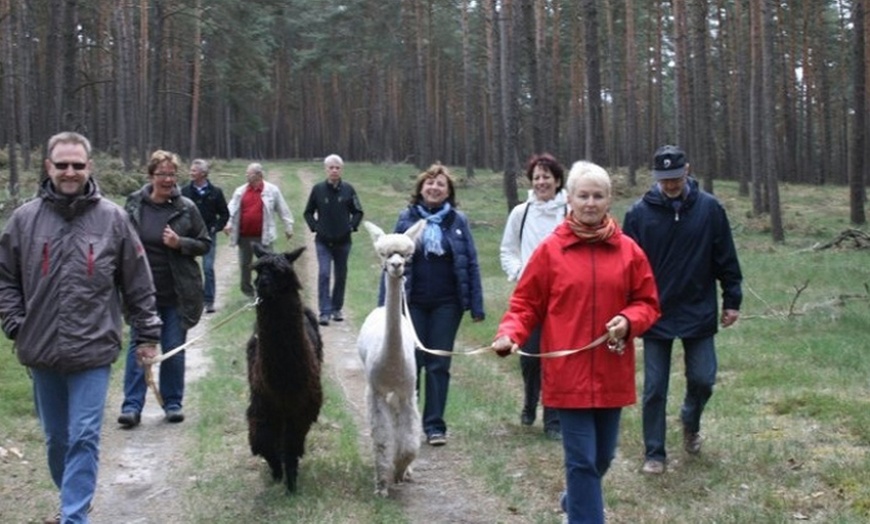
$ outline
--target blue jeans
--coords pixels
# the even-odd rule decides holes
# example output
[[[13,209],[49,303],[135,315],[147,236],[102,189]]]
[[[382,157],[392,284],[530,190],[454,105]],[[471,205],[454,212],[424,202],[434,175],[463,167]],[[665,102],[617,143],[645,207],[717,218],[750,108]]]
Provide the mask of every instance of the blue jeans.
[[[215,281],[214,264],[216,255],[217,235],[213,233],[210,234],[211,242],[211,246],[209,250],[202,258],[202,267],[204,278],[203,298],[205,304],[214,304],[215,300]]]
[[[418,379],[418,390],[422,370],[425,370],[425,388],[422,421],[424,433],[428,436],[437,433],[446,433],[447,427],[443,417],[446,407],[450,377],[450,369],[452,357],[437,356],[418,350],[415,354]],[[453,351],[455,339],[463,313],[462,307],[457,303],[423,307],[410,304],[409,311],[419,340],[426,348]]]
[[[185,351],[182,351],[159,364],[159,390],[164,402],[164,410],[181,410],[184,391]],[[130,412],[141,413],[145,403],[147,388],[144,373],[144,369],[137,364],[135,350],[136,330],[131,328],[131,341],[128,351],[124,379],[124,392],[125,396],[120,412]],[[187,330],[182,327],[180,314],[176,306],[157,306],[158,314],[163,323],[161,330],[160,340],[161,350],[165,353],[185,343]]]
[[[49,469],[53,481],[60,491],[62,522],[67,523],[88,523],[87,513],[95,492],[98,469],[100,434],[111,369],[109,365],[67,374],[47,369],[32,369],[35,405],[45,435]]]
[[[566,477],[566,496],[563,501],[563,509],[567,511],[569,524],[601,524],[605,523],[602,484],[602,479],[612,463],[618,442],[621,408],[609,408],[605,409],[558,409],[563,439],[564,458]]]
[[[644,358],[643,421],[643,431],[646,459],[664,461],[666,457],[665,445],[666,439],[666,413],[672,350],[674,339],[644,338]],[[682,339],[687,387],[681,411],[681,420],[687,431],[699,432],[702,412],[713,392],[717,369],[717,362],[713,335],[708,337]]]
[[[328,244],[315,240],[316,253],[318,262],[318,305],[320,314],[328,316],[335,312],[342,310],[344,302],[349,255],[352,246],[351,242],[335,244]],[[330,292],[330,276],[332,272],[334,279],[334,283]]]
[[[524,405],[523,412],[530,414],[534,418],[541,393],[542,372],[541,367],[541,358],[520,356],[520,364],[524,385]],[[526,352],[532,354],[540,354],[541,326],[533,330],[522,349]],[[560,425],[557,410],[544,406],[543,411],[543,421],[544,429],[559,430]]]

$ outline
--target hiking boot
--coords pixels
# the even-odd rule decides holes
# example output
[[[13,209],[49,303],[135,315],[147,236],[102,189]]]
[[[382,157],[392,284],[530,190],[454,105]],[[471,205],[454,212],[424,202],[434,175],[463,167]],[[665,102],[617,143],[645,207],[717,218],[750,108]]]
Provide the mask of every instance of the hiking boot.
[[[343,321],[345,317],[344,316],[342,310],[337,310],[339,311],[335,311],[332,315],[332,320],[339,322]]]
[[[185,417],[181,409],[170,409],[166,411],[166,418],[167,422],[172,423],[179,423],[184,421]]]
[[[321,314],[319,318],[319,325],[322,326],[327,326],[329,325],[330,315],[326,314]]]
[[[666,468],[664,461],[649,459],[645,460],[641,469],[641,472],[648,475],[660,475],[664,473]]]
[[[117,422],[122,425],[123,429],[131,429],[136,426],[140,424],[141,417],[140,413],[136,412],[128,411],[129,412],[124,412],[118,417]]]
[[[212,313],[216,312],[216,310],[213,303],[206,303],[205,306],[205,312],[208,313]]]
[[[444,433],[436,432],[427,436],[427,443],[431,446],[444,446],[447,442],[446,436]]]
[[[684,448],[687,453],[694,455],[696,455],[700,453],[702,445],[702,438],[699,432],[693,432],[685,426],[683,428],[683,436]]]

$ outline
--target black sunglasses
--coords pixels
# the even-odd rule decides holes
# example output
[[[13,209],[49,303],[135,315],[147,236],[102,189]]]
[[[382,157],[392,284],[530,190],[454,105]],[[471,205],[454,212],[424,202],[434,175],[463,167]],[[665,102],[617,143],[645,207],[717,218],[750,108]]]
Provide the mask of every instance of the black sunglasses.
[[[87,165],[86,163],[55,162],[51,161],[55,168],[61,171],[65,171],[71,166],[76,171],[81,171],[85,169]]]

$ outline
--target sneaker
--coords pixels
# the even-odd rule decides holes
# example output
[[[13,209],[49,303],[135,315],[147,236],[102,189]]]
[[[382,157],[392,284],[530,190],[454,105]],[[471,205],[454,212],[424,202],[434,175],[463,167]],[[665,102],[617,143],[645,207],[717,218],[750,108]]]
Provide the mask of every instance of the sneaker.
[[[321,314],[319,318],[319,325],[324,326],[328,326],[329,324],[330,316],[327,314]]]
[[[560,428],[546,428],[544,431],[545,437],[550,440],[557,441],[561,441],[562,437]]]
[[[205,306],[205,312],[208,313],[212,313],[216,312],[216,310],[213,304],[211,303],[207,303]]]
[[[642,473],[650,475],[660,475],[664,473],[666,468],[665,465],[665,461],[650,459],[645,460],[641,469]]]
[[[44,519],[42,524],[57,524],[61,523],[62,519],[61,512],[59,511],[54,515]],[[87,513],[90,514],[94,508],[93,503],[91,503],[88,508]]]
[[[344,316],[342,310],[337,310],[339,311],[335,311],[332,315],[332,320],[337,321],[335,322],[340,322],[344,320]]]
[[[129,411],[127,412],[122,412],[120,416],[118,417],[117,422],[122,425],[124,429],[131,429],[136,426],[140,424],[141,417],[140,413],[136,412]]]
[[[535,409],[529,409],[528,407],[524,407],[521,413],[520,420],[521,418],[521,424],[525,426],[530,426],[534,424],[535,418]]]
[[[444,446],[447,442],[446,435],[443,433],[437,432],[431,434],[427,436],[427,443],[431,446]]]
[[[167,422],[172,423],[179,423],[184,421],[185,417],[181,409],[170,409],[166,411],[166,418]]]
[[[703,439],[699,433],[690,431],[685,425],[683,428],[683,436],[684,448],[687,453],[694,455],[700,454]]]

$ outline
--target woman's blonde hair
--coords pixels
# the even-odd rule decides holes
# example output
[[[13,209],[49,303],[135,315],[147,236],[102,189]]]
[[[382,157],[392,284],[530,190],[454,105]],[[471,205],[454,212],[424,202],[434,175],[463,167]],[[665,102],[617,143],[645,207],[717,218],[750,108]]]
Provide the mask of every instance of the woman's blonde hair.
[[[163,150],[157,150],[152,153],[147,167],[147,171],[150,176],[154,175],[159,165],[164,162],[168,162],[172,164],[176,173],[177,173],[180,167],[181,163],[180,159],[177,154]]]
[[[610,196],[612,187],[610,176],[605,169],[598,165],[588,161],[581,160],[574,163],[571,168],[566,183],[566,187],[569,194],[573,194],[574,190],[580,181],[584,180],[588,180],[598,184],[605,189],[608,196]]]

